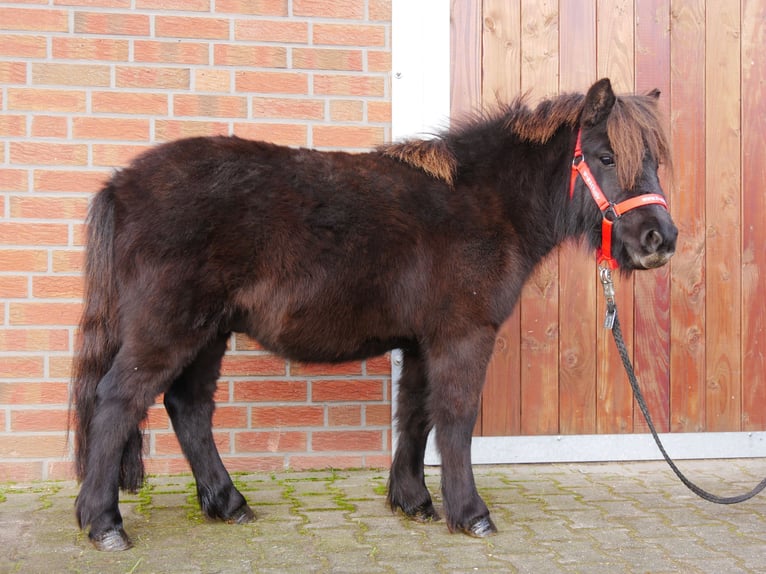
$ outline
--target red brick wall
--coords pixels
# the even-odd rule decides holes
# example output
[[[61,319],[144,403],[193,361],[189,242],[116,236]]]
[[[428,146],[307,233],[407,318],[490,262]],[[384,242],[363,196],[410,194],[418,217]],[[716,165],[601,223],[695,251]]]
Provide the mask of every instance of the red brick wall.
[[[291,145],[365,150],[390,138],[390,0],[34,0],[0,4],[0,481],[71,477],[71,446],[66,442],[68,380],[82,293],[83,222],[89,199],[112,170],[152,143],[190,135],[229,133]],[[235,337],[224,365],[217,397],[214,434],[230,471],[313,467],[386,466],[390,459],[390,367],[387,357],[332,367],[289,363],[265,353],[245,337]],[[149,472],[164,473],[187,470],[164,409],[153,406],[146,424]]]

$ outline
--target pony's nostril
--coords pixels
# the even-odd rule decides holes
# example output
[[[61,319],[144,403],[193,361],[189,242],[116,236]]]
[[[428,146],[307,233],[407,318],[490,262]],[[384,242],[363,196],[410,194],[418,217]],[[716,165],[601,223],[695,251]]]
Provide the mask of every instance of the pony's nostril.
[[[642,234],[641,243],[648,253],[653,253],[657,252],[663,243],[663,238],[661,234],[656,229],[652,229],[646,231]]]

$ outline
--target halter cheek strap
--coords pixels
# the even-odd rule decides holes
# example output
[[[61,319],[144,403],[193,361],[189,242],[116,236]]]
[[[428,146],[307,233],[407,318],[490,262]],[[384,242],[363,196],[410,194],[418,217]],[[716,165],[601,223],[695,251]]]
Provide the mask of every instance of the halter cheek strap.
[[[594,178],[584,157],[581,141],[582,135],[581,127],[578,131],[572,166],[570,182],[569,197],[573,198],[576,181],[579,175],[589,190],[592,197],[596,203],[602,214],[602,245],[597,251],[597,260],[599,265],[603,264],[612,269],[616,269],[618,264],[611,254],[612,228],[614,222],[624,214],[632,209],[646,205],[655,204],[661,205],[667,210],[668,206],[664,197],[659,194],[644,194],[633,197],[616,204],[609,201]]]

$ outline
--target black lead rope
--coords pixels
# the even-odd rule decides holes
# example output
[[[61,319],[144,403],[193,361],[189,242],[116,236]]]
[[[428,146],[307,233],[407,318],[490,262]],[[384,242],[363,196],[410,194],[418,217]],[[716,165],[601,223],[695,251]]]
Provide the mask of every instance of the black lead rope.
[[[630,382],[635,399],[645,419],[656,444],[667,463],[683,484],[698,496],[710,502],[718,504],[735,504],[751,499],[766,488],[766,478],[748,492],[737,496],[724,497],[713,494],[700,487],[687,478],[678,468],[666,451],[655,428],[639,385],[625,345],[621,330],[614,297],[614,291],[610,269],[602,267],[599,271],[607,303],[605,327],[612,330],[614,340]]]

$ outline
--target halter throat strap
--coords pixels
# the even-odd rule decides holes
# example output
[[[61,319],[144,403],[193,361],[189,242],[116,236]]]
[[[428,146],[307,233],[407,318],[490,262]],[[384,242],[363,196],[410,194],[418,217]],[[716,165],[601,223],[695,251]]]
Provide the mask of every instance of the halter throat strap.
[[[582,149],[582,127],[577,132],[576,144],[572,164],[569,193],[569,199],[573,198],[577,177],[581,177],[602,214],[602,245],[596,251],[598,265],[603,265],[611,269],[616,269],[618,265],[617,261],[612,257],[611,248],[613,223],[628,211],[645,205],[656,204],[668,209],[667,203],[663,195],[651,193],[635,196],[616,204],[607,199],[593,175],[584,157]]]

